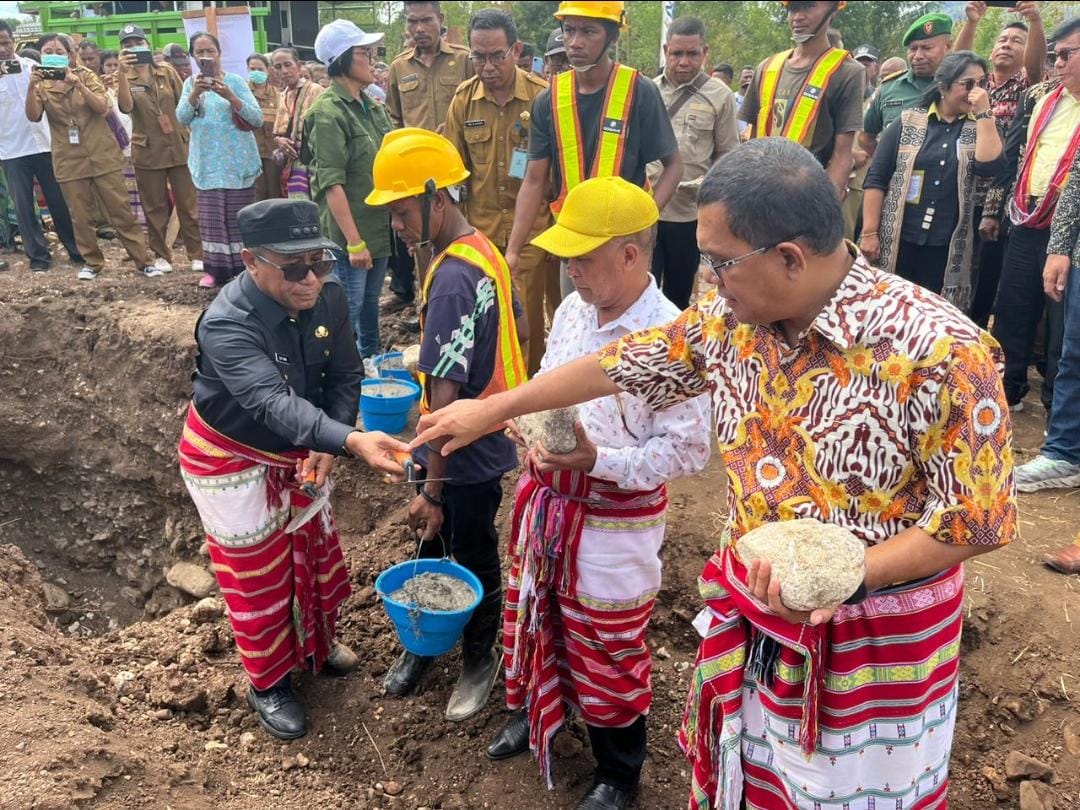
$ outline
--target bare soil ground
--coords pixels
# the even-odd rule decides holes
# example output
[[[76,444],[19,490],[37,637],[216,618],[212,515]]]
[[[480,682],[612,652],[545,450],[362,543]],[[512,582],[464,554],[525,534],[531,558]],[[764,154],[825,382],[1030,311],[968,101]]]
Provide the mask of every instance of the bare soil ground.
[[[164,583],[164,572],[177,559],[203,563],[199,526],[176,473],[174,449],[189,391],[195,317],[212,295],[194,288],[195,275],[180,269],[160,281],[138,278],[129,270],[108,271],[93,283],[77,283],[71,267],[32,275],[15,256],[15,268],[0,277],[0,806],[16,808],[168,808],[341,807],[391,810],[425,808],[572,808],[590,783],[592,762],[584,729],[573,727],[556,742],[555,789],[549,792],[528,757],[497,765],[487,762],[482,749],[504,719],[497,695],[483,714],[459,726],[444,721],[443,713],[459,664],[456,652],[428,671],[418,695],[401,701],[383,697],[379,683],[399,647],[371,586],[379,572],[413,553],[403,525],[408,494],[355,465],[339,467],[336,507],[355,593],[345,606],[340,635],[362,656],[360,671],[342,679],[297,678],[312,721],[308,737],[285,745],[265,735],[244,703],[244,681],[225,618],[198,617],[188,600]],[[1040,556],[1077,536],[1080,490],[1021,496],[1023,538],[1011,547],[968,564],[961,712],[954,746],[952,806],[961,809],[1080,807],[1080,581],[1043,568]],[[690,622],[700,606],[695,579],[715,544],[723,517],[724,475],[715,460],[703,475],[672,485],[664,585],[652,627],[655,699],[649,723],[649,754],[637,807],[685,807],[689,776],[674,742],[697,642]],[[1015,419],[1018,460],[1030,459],[1042,441],[1042,417],[1036,401]],[[1005,780],[1007,755],[1014,751],[1037,758],[1050,769],[1037,788]],[[61,587],[72,603],[45,611],[42,581]],[[412,342],[408,333],[392,322],[386,331],[399,342]]]

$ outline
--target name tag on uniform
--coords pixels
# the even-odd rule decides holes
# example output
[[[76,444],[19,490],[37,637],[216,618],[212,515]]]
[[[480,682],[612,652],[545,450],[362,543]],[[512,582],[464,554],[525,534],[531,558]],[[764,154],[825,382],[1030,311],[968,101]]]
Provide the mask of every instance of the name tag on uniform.
[[[133,93],[145,93],[148,89],[144,86],[140,85],[131,85],[129,90]]]
[[[893,107],[902,106],[903,102],[902,100],[891,100],[883,102],[883,106],[888,107]]]
[[[528,160],[528,154],[526,150],[518,148],[514,148],[512,152],[509,171],[509,176],[516,179],[524,179]]]
[[[906,195],[905,203],[915,205],[919,204],[923,187],[925,175],[923,170],[918,170],[913,172]]]
[[[471,120],[463,122],[466,128],[475,128],[482,127],[486,126],[486,120],[481,119],[479,120]]]
[[[79,130],[75,127],[71,127],[69,130],[69,144],[76,145],[80,144]]]
[[[274,357],[276,362],[284,364],[289,364],[290,362],[288,357],[284,355],[279,353],[275,353]]]
[[[604,118],[602,126],[603,131],[616,134],[621,133],[623,128],[623,121],[612,118]]]
[[[817,100],[821,93],[821,88],[813,86],[809,86],[804,90],[803,95],[806,97],[813,100]]]

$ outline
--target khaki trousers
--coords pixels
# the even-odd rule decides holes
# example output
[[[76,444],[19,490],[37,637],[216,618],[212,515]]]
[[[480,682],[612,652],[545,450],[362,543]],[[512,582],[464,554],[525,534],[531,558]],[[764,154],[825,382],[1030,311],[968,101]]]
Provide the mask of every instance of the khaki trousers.
[[[281,197],[280,180],[282,167],[269,158],[262,158],[262,174],[256,178],[254,185],[256,193],[256,201],[261,201],[267,199],[276,199]]]
[[[172,246],[175,241],[175,233],[171,241],[167,236],[170,215],[167,190],[171,187],[179,223],[179,233],[182,238],[189,260],[202,259],[202,245],[197,216],[196,191],[186,164],[160,169],[135,168],[135,176],[145,214],[149,248],[156,255],[172,262]]]
[[[95,192],[100,201],[103,214],[116,231],[119,239],[138,270],[152,264],[141,229],[135,219],[130,205],[127,188],[120,169],[100,176],[61,182],[61,187],[71,213],[76,244],[87,266],[100,271],[105,267],[104,257],[99,247],[93,220],[93,209]]]
[[[562,299],[559,283],[559,261],[534,245],[527,245],[520,254],[519,265],[513,279],[514,287],[527,318],[530,336],[522,348],[529,376],[533,375],[539,370],[546,346],[546,327],[553,319],[555,310]],[[500,248],[501,252],[505,253],[505,248]]]

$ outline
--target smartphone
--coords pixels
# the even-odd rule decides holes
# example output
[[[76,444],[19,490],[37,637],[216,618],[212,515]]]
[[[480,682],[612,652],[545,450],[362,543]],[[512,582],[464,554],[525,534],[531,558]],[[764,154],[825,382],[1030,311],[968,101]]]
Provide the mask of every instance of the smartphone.
[[[60,81],[65,80],[67,73],[67,68],[51,67],[46,67],[39,65],[35,65],[32,70],[46,80]]]
[[[534,56],[532,62],[532,71],[538,75],[544,75],[544,58],[539,56]]]
[[[9,60],[0,60],[0,76],[7,75],[22,73],[22,66],[21,62],[15,59]]]
[[[1016,0],[988,0],[986,4],[991,7],[1010,8],[1014,8],[1017,4]]]
[[[198,60],[201,77],[212,79],[217,78],[215,63],[213,59],[203,58]]]
[[[135,63],[138,65],[153,65],[153,52],[148,48],[133,48],[128,50],[136,56]]]

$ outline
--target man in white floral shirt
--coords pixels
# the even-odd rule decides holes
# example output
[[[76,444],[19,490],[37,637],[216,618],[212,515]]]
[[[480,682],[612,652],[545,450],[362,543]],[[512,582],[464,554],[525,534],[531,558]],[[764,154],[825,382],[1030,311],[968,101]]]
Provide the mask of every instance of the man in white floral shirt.
[[[575,426],[577,446],[567,454],[553,454],[539,442],[531,449],[515,497],[513,516],[514,553],[504,618],[507,702],[514,714],[487,749],[491,759],[506,759],[532,747],[547,777],[551,739],[564,722],[564,706],[573,706],[586,722],[597,763],[596,781],[579,808],[625,808],[635,787],[646,752],[645,717],[651,700],[650,655],[644,636],[661,580],[660,548],[664,537],[667,502],[665,481],[702,470],[709,458],[709,417],[706,397],[698,397],[659,411],[635,396],[621,393],[580,405]],[[539,375],[595,352],[613,340],[675,318],[679,311],[658,289],[649,268],[660,213],[649,193],[617,176],[589,179],[570,191],[558,223],[533,241],[547,253],[569,260],[567,273],[576,290],[557,309]]]

